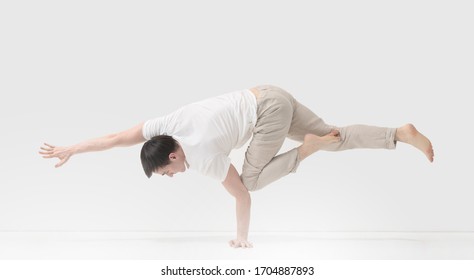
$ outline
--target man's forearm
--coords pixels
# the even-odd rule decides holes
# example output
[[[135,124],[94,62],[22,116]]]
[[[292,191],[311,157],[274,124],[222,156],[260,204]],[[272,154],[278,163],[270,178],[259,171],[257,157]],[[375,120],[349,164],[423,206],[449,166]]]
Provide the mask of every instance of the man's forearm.
[[[76,153],[83,153],[88,152],[101,151],[109,149],[115,147],[125,147],[135,145],[141,143],[146,140],[143,136],[142,133],[143,122],[127,130],[107,135],[97,138],[84,141],[75,145],[71,146],[72,152]]]
[[[250,216],[251,200],[250,194],[248,192],[245,194],[243,194],[237,197],[236,198],[236,205],[237,227],[237,238],[243,240],[247,240],[248,236],[250,220]]]
[[[252,247],[252,243],[248,242],[248,238],[250,219],[251,198],[249,192],[242,182],[238,172],[232,164],[231,164],[229,168],[228,173],[225,180],[222,182],[227,191],[236,199],[236,208],[237,230],[237,238],[230,241],[230,245],[235,248],[241,247],[248,248]]]
[[[112,134],[93,139],[87,140],[71,146],[71,148],[74,154],[89,152],[100,151],[106,150],[114,147],[117,145],[116,134]]]

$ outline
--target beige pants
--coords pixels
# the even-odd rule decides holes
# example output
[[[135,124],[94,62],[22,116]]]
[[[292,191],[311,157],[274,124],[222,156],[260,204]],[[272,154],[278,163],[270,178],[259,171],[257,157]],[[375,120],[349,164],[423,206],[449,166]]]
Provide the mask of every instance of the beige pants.
[[[322,150],[333,151],[339,151],[356,148],[373,148],[394,149],[396,145],[395,136],[396,128],[387,128],[363,125],[354,125],[343,127],[337,127],[326,124],[323,120],[306,107],[298,102],[292,95],[280,88],[269,85],[257,86],[260,93],[257,99],[257,121],[253,133],[253,137],[246,152],[241,177],[243,183],[249,191],[258,190],[280,178],[290,173],[295,173],[299,163],[297,148],[276,156],[286,137],[303,143],[304,135],[310,133],[320,136],[327,135],[333,128],[340,131],[341,141],[327,146]]]

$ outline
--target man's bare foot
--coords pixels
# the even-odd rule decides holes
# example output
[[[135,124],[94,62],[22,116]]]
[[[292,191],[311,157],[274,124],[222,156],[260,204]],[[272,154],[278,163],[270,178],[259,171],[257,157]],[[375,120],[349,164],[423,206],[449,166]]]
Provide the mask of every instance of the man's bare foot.
[[[338,130],[332,130],[331,132],[323,136],[319,136],[312,134],[307,134],[305,135],[303,144],[298,148],[298,152],[300,161],[304,159],[315,152],[328,145],[332,143],[338,142],[341,140],[340,135]]]
[[[430,162],[433,162],[434,158],[434,153],[432,145],[429,139],[422,134],[415,128],[413,124],[407,124],[397,129],[395,139],[396,141],[400,141],[411,145],[415,147],[424,153]]]

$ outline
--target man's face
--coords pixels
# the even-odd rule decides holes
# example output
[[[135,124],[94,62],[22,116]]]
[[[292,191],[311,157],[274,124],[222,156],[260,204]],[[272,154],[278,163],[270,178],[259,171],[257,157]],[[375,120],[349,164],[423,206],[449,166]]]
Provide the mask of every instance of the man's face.
[[[176,173],[185,172],[186,168],[185,162],[185,158],[176,153],[171,153],[169,156],[170,160],[170,164],[167,165],[163,167],[157,169],[154,173],[159,175],[173,177]]]

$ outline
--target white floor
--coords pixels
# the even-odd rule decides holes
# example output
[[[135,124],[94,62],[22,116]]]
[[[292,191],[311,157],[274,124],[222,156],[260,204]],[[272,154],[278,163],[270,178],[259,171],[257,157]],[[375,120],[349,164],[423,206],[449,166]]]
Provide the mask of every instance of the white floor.
[[[227,244],[233,233],[186,232],[182,233],[139,232],[0,232],[0,259],[47,259],[51,260],[66,259],[138,259],[142,260],[151,259],[155,260],[170,259],[182,260],[195,259],[217,259],[221,260],[246,259],[309,259],[314,260],[403,259],[411,260],[422,259],[474,259],[474,232],[455,233],[451,232],[411,232],[358,232],[270,233],[251,233],[251,241],[255,244],[253,249],[232,249]]]

